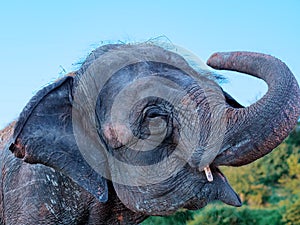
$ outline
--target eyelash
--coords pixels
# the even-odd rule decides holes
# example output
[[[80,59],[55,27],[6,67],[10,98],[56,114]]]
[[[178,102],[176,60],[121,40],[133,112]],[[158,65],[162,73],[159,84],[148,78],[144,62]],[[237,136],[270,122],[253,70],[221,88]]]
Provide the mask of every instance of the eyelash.
[[[162,117],[167,115],[165,111],[164,113],[160,108],[156,107],[150,107],[144,110],[144,118],[151,118]]]
[[[163,116],[157,112],[153,111],[155,112],[151,111],[147,113],[147,117],[149,118],[153,118],[161,116]]]

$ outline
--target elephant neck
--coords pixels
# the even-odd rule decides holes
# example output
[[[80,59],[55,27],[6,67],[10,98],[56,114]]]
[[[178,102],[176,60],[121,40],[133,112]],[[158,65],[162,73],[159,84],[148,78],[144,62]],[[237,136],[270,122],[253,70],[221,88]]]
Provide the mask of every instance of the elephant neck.
[[[93,214],[100,217],[99,220],[99,224],[102,224],[101,221],[104,224],[126,224],[133,225],[141,223],[143,221],[148,218],[148,216],[141,213],[136,213],[129,209],[121,202],[116,193],[111,182],[108,182],[109,198],[107,202],[105,203],[101,203],[94,198],[94,206],[96,205],[91,212],[92,216]]]

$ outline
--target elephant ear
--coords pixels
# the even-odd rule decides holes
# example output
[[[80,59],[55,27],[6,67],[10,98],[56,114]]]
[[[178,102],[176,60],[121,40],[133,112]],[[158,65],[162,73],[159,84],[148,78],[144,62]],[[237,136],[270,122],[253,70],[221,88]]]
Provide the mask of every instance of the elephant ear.
[[[73,77],[67,76],[62,79],[48,86],[41,90],[31,99],[22,112],[16,124],[13,138],[13,142],[9,149],[18,157],[29,163],[40,163],[53,168],[61,172],[72,179],[76,183],[95,196],[101,202],[106,202],[108,198],[107,180],[100,175],[87,163],[78,146],[76,140],[73,130],[72,112],[73,108],[72,103],[72,99]],[[96,148],[93,142],[84,145],[90,148]],[[82,134],[89,133],[82,128]]]

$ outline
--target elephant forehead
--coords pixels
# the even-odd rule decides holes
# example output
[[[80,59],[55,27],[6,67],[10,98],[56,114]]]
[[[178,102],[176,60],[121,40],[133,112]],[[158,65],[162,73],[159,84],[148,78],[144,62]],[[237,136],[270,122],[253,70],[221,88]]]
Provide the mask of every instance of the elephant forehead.
[[[95,64],[96,65],[106,64],[105,68],[109,69],[117,67],[124,65],[132,64],[134,62],[149,62],[151,61],[164,63],[179,67],[181,70],[185,71],[189,74],[192,74],[196,77],[205,77],[210,78],[215,81],[220,76],[215,76],[201,60],[196,56],[192,53],[178,46],[173,45],[161,45],[162,47],[149,43],[143,43],[139,44],[115,44],[105,45],[98,48],[91,53],[83,63],[80,69],[76,72],[80,78],[91,66],[95,68]]]

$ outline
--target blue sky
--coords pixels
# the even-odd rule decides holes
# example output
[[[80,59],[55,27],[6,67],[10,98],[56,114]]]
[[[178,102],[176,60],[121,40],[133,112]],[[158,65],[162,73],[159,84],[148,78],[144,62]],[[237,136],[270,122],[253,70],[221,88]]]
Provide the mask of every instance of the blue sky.
[[[276,56],[286,63],[300,82],[300,66],[299,62],[300,44],[300,1],[294,0],[284,1],[274,0],[257,1],[199,1],[162,1],[74,1],[20,1],[13,0],[0,2],[0,85],[0,129],[16,118],[24,106],[37,91],[47,84],[55,80],[63,70],[72,71],[75,63],[83,59],[93,49],[103,41],[114,41],[139,42],[163,35],[169,38],[173,43],[188,49],[205,61],[213,52],[224,51],[243,50],[261,52]],[[223,87],[243,104],[248,105],[254,101],[266,91],[266,86],[262,81],[246,76],[233,73],[223,73],[228,76],[229,82]]]

